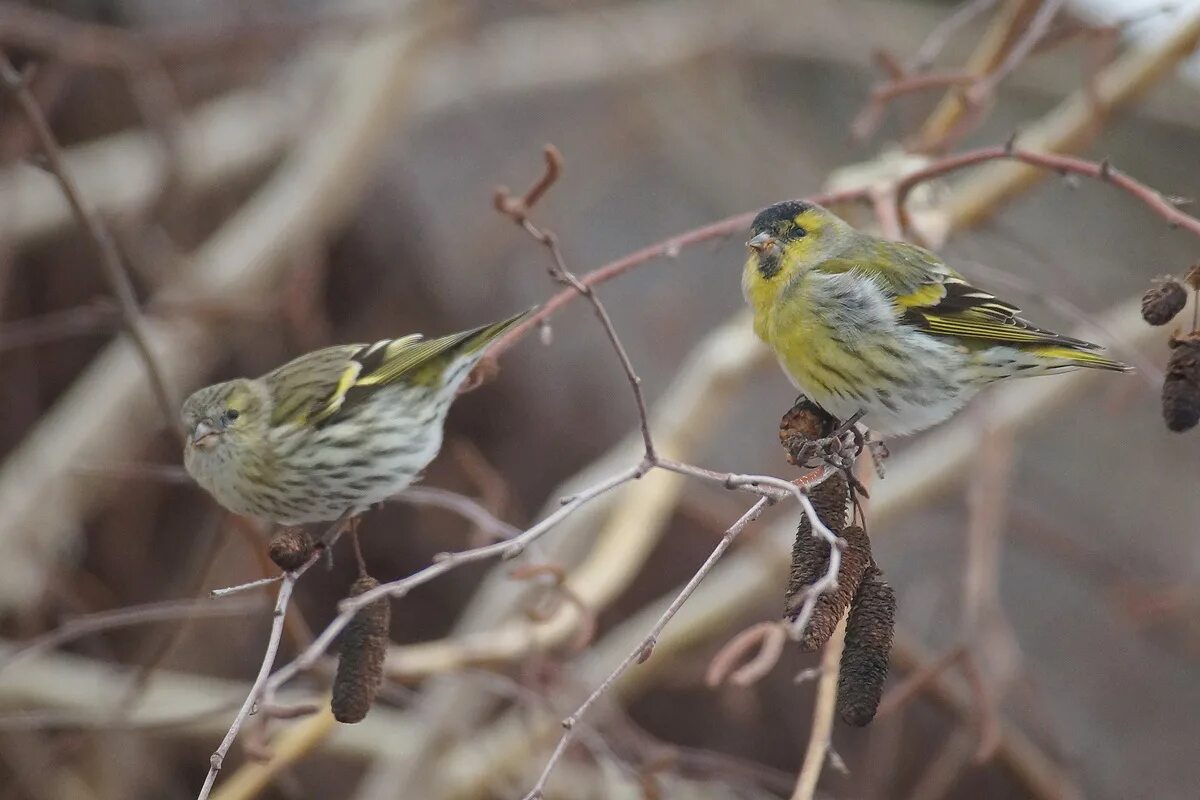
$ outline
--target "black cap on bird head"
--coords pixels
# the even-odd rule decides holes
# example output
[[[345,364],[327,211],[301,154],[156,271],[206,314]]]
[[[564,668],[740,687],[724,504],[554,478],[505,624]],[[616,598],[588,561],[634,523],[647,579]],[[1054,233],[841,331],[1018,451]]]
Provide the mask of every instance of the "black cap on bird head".
[[[778,229],[779,223],[786,222],[793,223],[796,217],[806,212],[812,208],[812,204],[802,200],[788,200],[773,204],[760,212],[754,219],[751,225],[751,230],[757,232]]]

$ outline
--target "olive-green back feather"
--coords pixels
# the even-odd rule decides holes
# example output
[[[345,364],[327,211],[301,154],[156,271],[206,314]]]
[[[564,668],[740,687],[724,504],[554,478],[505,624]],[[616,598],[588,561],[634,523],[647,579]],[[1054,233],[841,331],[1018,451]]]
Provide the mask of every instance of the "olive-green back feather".
[[[489,343],[522,321],[531,312],[525,311],[506,320],[427,341],[418,334],[373,343],[330,347],[302,356],[264,376],[275,401],[271,424],[322,425],[333,420],[336,414],[384,387],[402,380],[412,384],[436,387],[447,366],[454,358],[479,352]]]
[[[1018,346],[1052,346],[1074,350],[1097,350],[1097,345],[1037,327],[1020,316],[1021,309],[973,286],[930,251],[907,243],[884,241],[860,233],[842,255],[821,264],[818,269],[833,272],[857,269],[870,276],[889,293],[902,320],[930,334]]]

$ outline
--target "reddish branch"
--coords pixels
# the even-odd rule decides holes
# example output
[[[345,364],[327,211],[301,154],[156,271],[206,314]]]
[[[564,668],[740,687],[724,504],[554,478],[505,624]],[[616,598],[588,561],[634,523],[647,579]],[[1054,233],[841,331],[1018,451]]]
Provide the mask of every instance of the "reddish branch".
[[[579,278],[580,283],[587,287],[596,286],[657,258],[676,258],[684,248],[705,242],[730,236],[746,229],[757,212],[745,212],[711,223],[648,246],[596,269]],[[491,354],[498,356],[514,345],[539,324],[578,296],[578,292],[573,288],[567,288],[551,297],[524,321],[499,340],[490,350]],[[860,188],[812,195],[805,199],[823,205],[833,205],[850,202],[865,202],[870,199],[868,189]]]
[[[561,153],[550,143],[544,147],[545,168],[542,175],[521,198],[513,196],[506,187],[498,187],[494,196],[495,207],[519,225],[533,238],[547,248],[552,260],[550,274],[555,280],[568,286],[590,303],[620,361],[635,399],[647,463],[654,463],[657,457],[650,429],[647,407],[641,385],[641,381],[605,307],[596,295],[593,287],[582,282],[568,269],[556,236],[550,231],[534,225],[528,216],[530,210],[556,182],[562,171],[563,161]]]
[[[1013,29],[1014,37],[1007,46],[1001,61],[982,74],[966,70],[956,70],[934,73],[924,71],[959,27],[994,4],[994,0],[977,0],[962,7],[931,35],[907,69],[891,54],[879,53],[877,60],[888,74],[889,79],[873,88],[868,103],[851,124],[851,135],[858,140],[864,140],[874,133],[892,101],[904,95],[936,88],[957,88],[965,112],[951,128],[940,138],[939,149],[944,149],[965,134],[981,119],[984,106],[994,95],[996,87],[1036,51],[1047,49],[1047,35],[1065,0],[1042,0],[1027,23]],[[1055,39],[1054,45],[1065,40]]]
[[[850,129],[852,137],[857,141],[865,141],[877,130],[890,104],[899,97],[934,89],[943,89],[970,85],[978,80],[978,76],[967,71],[955,70],[943,72],[932,72],[913,74],[902,73],[883,83],[877,85],[871,90],[868,104],[862,109],[851,124]]]
[[[876,53],[875,60],[887,78],[871,89],[868,102],[850,125],[851,136],[860,141],[869,138],[878,128],[891,103],[899,97],[936,88],[961,88],[960,97],[967,113],[939,140],[939,149],[944,149],[963,135],[980,119],[983,106],[994,94],[996,87],[1018,67],[1032,56],[1051,51],[1081,38],[1086,43],[1084,91],[1095,99],[1096,77],[1100,68],[1110,60],[1124,30],[1173,9],[1170,2],[1106,24],[1089,24],[1076,19],[1058,20],[1063,0],[1045,0],[1008,49],[1002,61],[986,73],[981,74],[960,70],[927,71],[940,52],[961,27],[996,4],[997,0],[973,0],[964,4],[934,30],[906,65],[886,50]]]
[[[1024,61],[1045,36],[1051,24],[1064,5],[1065,0],[1043,0],[1029,23],[1009,49],[999,66],[980,77],[979,81],[970,87],[966,93],[966,101],[973,105],[977,105],[994,92],[995,87]]]
[[[910,675],[881,700],[876,717],[882,719],[899,711],[914,700],[927,688],[952,669],[957,668],[967,681],[972,697],[972,722],[978,742],[975,754],[976,762],[981,763],[989,759],[995,752],[1000,743],[1001,731],[995,708],[971,651],[966,645],[960,644],[944,652],[941,656]]]
[[[909,72],[919,72],[928,68],[962,27],[968,24],[975,18],[995,5],[998,0],[968,0],[938,24],[928,35],[909,64]]]
[[[1200,238],[1200,220],[1182,211],[1175,202],[1149,186],[1116,169],[1106,160],[1097,162],[1073,156],[1036,152],[1017,148],[1011,143],[997,147],[986,147],[939,159],[928,166],[905,177],[895,186],[895,202],[901,228],[905,233],[911,229],[911,222],[905,205],[908,195],[920,184],[945,174],[989,161],[1012,160],[1063,174],[1074,174],[1112,184],[1144,204],[1173,227],[1182,228]]]
[[[747,476],[719,473],[656,456],[650,445],[647,419],[636,373],[591,288],[658,257],[675,257],[686,246],[734,234],[748,226],[753,213],[739,214],[649,246],[578,278],[567,271],[553,235],[529,223],[528,210],[551,187],[562,166],[557,151],[546,149],[546,171],[521,198],[499,191],[496,204],[550,251],[553,258],[552,275],[568,284],[492,349],[497,356],[542,321],[580,295],[591,301],[622,361],[632,389],[637,394],[647,449],[640,462],[575,495],[554,513],[512,539],[438,557],[433,564],[413,574],[341,603],[338,615],[297,658],[268,677],[261,672],[250,697],[268,696],[298,673],[313,666],[360,607],[386,596],[397,598],[459,565],[488,559],[514,557],[579,506],[656,468],[719,482],[731,488],[743,488],[760,495],[762,499],[733,526],[651,632],[564,723],[567,729],[529,797],[538,798],[547,776],[572,739],[574,725],[627,668],[648,658],[658,634],[743,528],[758,515],[769,501],[795,495],[816,528],[820,521],[800,486],[765,476]],[[1009,158],[1039,166],[1110,181],[1152,207],[1163,218],[1200,236],[1200,221],[1180,211],[1165,197],[1108,166],[1065,156],[1035,154],[1009,146],[983,149],[941,159],[890,187],[864,188],[809,197],[822,204],[869,201],[889,235],[900,236],[910,223],[903,205],[914,186],[946,173],[989,160]],[[751,681],[777,648],[768,646],[743,677]],[[245,715],[241,714],[214,759],[212,777]],[[990,729],[986,715],[979,718],[981,736]],[[806,476],[803,485],[819,480],[819,476]]]

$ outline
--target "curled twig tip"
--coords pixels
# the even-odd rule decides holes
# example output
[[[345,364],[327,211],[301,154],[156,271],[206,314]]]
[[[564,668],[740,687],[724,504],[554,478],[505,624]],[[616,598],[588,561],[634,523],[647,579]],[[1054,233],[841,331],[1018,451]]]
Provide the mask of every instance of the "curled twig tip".
[[[784,643],[787,639],[787,630],[779,622],[769,621],[757,623],[742,631],[726,643],[711,660],[705,676],[705,684],[712,689],[728,681],[740,687],[746,687],[756,682],[770,672],[780,657]]]

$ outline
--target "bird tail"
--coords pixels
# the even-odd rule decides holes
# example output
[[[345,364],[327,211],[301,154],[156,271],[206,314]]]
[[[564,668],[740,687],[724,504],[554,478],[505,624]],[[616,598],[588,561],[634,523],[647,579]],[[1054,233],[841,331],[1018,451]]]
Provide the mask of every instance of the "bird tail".
[[[503,320],[466,331],[444,337],[447,345],[444,350],[462,354],[474,353],[483,349],[492,342],[518,325],[537,309],[536,306]]]
[[[342,378],[348,392],[352,387],[360,390],[389,384],[402,378],[414,384],[433,384],[443,379],[446,365],[455,362],[471,366],[483,355],[482,351],[490,343],[525,319],[535,309],[529,309],[502,321],[438,338],[427,340],[417,335],[382,341],[363,349],[351,359],[359,363]]]
[[[1107,357],[1091,350],[1082,350],[1067,346],[1043,346],[1029,349],[1040,358],[1061,362],[1057,367],[1067,368],[1078,367],[1092,368],[1123,372],[1130,372],[1134,370],[1131,366]]]

